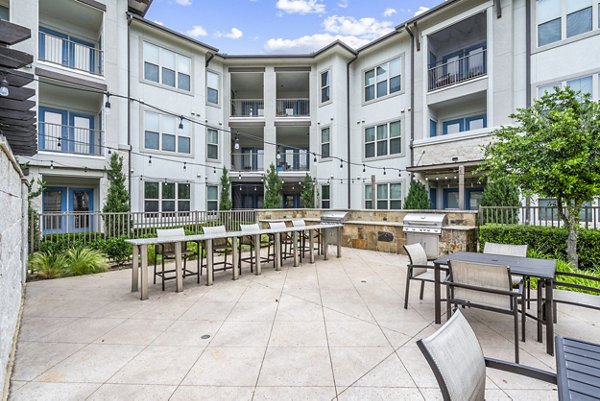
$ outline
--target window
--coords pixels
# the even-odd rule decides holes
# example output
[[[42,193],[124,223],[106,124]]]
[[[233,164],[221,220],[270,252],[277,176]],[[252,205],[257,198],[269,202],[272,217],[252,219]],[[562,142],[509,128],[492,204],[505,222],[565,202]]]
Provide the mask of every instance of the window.
[[[331,200],[330,185],[322,185],[321,188],[321,208],[327,209],[331,207]]]
[[[592,0],[562,0],[542,0],[537,0],[537,6],[538,46],[543,46],[560,40],[564,38],[569,38],[593,30],[593,7]]]
[[[376,185],[375,202],[377,209],[385,210],[392,209],[401,209],[401,183],[385,183]],[[373,193],[373,186],[369,184],[365,186],[365,209],[373,209],[373,201],[372,197]]]
[[[557,41],[561,39],[561,0],[538,0],[536,12],[537,12],[538,36],[538,46],[542,46]]]
[[[207,102],[217,105],[219,104],[219,75],[211,71],[207,71]]]
[[[330,77],[331,73],[329,70],[322,73],[321,74],[321,84],[320,82],[321,90],[321,103],[323,103],[327,102],[331,99],[330,94],[330,82],[331,78]]]
[[[218,210],[218,186],[210,185],[208,186],[207,187],[207,210],[210,211],[214,211]]]
[[[214,129],[209,128],[207,135],[207,159],[213,159],[218,160],[219,156],[219,144],[218,131]]]
[[[365,130],[365,157],[367,158],[399,154],[402,152],[401,139],[401,125],[400,121],[396,121],[372,127],[367,127]]]
[[[144,79],[153,82],[187,91],[191,90],[191,59],[171,51],[149,43],[144,42],[143,46],[144,66]]]
[[[561,87],[561,82],[555,82],[547,84],[546,84],[539,86],[538,87],[538,97],[540,97],[544,95],[546,91],[550,93],[554,92],[554,87],[557,86]]]
[[[437,134],[437,121],[430,119],[430,124],[429,129],[430,133],[430,137],[435,137]]]
[[[180,120],[173,116],[161,114],[149,111],[144,111],[144,145],[145,149],[160,150],[167,152],[176,152],[186,154],[191,154],[191,138],[190,133],[191,127],[189,122],[185,120],[182,121],[183,126],[183,130],[178,129]]]
[[[321,131],[321,158],[329,158],[330,156],[330,128],[323,128]]]
[[[144,211],[147,213],[170,212],[185,212],[190,210],[190,183],[185,183],[161,182],[163,183],[146,181],[144,184]]]
[[[364,98],[366,102],[398,92],[401,90],[401,59],[397,58],[374,68],[364,72]]]
[[[566,84],[568,86],[573,90],[582,92],[582,94],[589,94],[591,98],[593,87],[593,81],[592,76],[584,77],[567,81]]]
[[[566,33],[567,38],[592,30],[592,0],[567,0]]]
[[[442,135],[452,134],[485,128],[487,127],[487,121],[485,113],[484,115],[478,115],[462,118],[444,121],[442,125],[443,130],[442,131]]]

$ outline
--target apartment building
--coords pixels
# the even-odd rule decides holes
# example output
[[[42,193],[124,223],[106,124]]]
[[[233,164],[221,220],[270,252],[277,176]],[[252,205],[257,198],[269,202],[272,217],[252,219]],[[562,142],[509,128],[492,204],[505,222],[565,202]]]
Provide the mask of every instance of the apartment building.
[[[489,142],[494,129],[511,122],[509,115],[518,107],[527,107],[536,96],[555,85],[566,85],[589,92],[596,101],[600,96],[600,7],[597,0],[450,0],[398,26],[393,32],[357,50],[337,41],[315,53],[294,55],[226,55],[215,48],[143,18],[151,1],[41,0],[0,0],[0,16],[32,29],[32,39],[18,46],[37,56],[30,70],[37,76],[39,153],[30,160],[32,176],[41,176],[49,185],[38,205],[41,211],[96,211],[102,208],[108,184],[104,169],[112,152],[123,154],[128,171],[132,211],[167,213],[218,208],[221,173],[227,167],[232,183],[232,197],[235,208],[261,208],[265,173],[272,163],[283,181],[282,207],[300,207],[301,184],[307,174],[317,182],[319,208],[400,209],[412,179],[426,183],[436,209],[477,209],[484,186],[477,169],[482,157],[482,146]],[[93,220],[59,221],[56,230],[90,230]]]

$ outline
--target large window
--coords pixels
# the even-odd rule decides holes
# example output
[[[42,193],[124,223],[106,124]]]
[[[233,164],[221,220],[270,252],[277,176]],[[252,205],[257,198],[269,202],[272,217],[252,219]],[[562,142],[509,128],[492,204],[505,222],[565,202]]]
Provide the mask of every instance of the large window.
[[[375,199],[376,208],[381,210],[394,209],[401,209],[401,183],[385,183],[383,184],[378,184],[374,187],[376,188]],[[373,209],[373,187],[370,183],[365,186],[365,209]]]
[[[205,188],[207,188],[207,192],[206,196],[207,200],[207,210],[210,211],[214,211],[218,210],[218,186],[212,185],[210,185]]]
[[[207,102],[212,104],[219,105],[219,86],[220,80],[219,75],[211,71],[207,71]]]
[[[190,211],[191,195],[189,183],[158,182],[144,181],[144,210],[146,213],[169,212],[185,212]]]
[[[322,72],[321,75],[321,79],[320,83],[321,91],[320,90],[321,96],[321,103],[323,103],[328,102],[331,98],[330,87],[331,89],[331,73],[328,69],[328,71]]]
[[[161,114],[149,111],[144,111],[144,148],[150,150],[161,150],[167,152],[176,152],[186,154],[191,154],[191,138],[190,133],[191,127],[188,121],[185,120],[181,121],[173,116]],[[180,121],[183,125],[183,129],[178,129]]]
[[[323,128],[321,131],[321,157],[324,158],[329,158],[330,156],[330,128]]]
[[[487,126],[487,122],[486,115],[476,115],[472,116],[455,119],[444,121],[442,125],[443,130],[442,133],[444,135],[486,128]]]
[[[400,120],[371,127],[367,127],[365,130],[365,157],[368,158],[398,154],[402,153],[401,123]]]
[[[207,131],[207,159],[219,160],[219,138],[217,130],[208,128]]]
[[[563,39],[572,37],[593,30],[593,9],[592,0],[561,0],[537,0],[536,5],[538,46],[543,46]]]
[[[163,85],[187,91],[191,91],[191,59],[171,51],[149,43],[144,42],[143,46],[144,68],[144,79],[148,81],[159,83]]]
[[[401,90],[401,58],[397,58],[364,72],[364,98],[366,102],[398,92]]]
[[[321,188],[321,208],[326,209],[331,207],[331,189],[330,185],[322,185]]]
[[[591,98],[596,100],[600,98],[600,88],[598,88],[598,92],[594,94],[593,78],[590,74],[590,76],[578,77],[578,78],[562,81],[553,82],[541,85],[537,87],[538,97],[541,97],[547,91],[551,93],[554,91],[555,86],[561,87],[568,86],[572,89],[576,91],[580,91],[584,94],[589,94]]]

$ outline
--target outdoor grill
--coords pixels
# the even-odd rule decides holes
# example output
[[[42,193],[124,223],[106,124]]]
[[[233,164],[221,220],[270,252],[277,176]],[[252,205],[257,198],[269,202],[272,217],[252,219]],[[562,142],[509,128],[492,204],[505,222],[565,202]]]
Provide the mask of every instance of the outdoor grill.
[[[320,220],[321,224],[342,224],[348,219],[349,213],[342,211],[333,211],[331,212],[323,213]],[[327,241],[330,243],[336,240],[336,234],[335,230],[327,230]]]
[[[445,214],[433,214],[425,213],[421,214],[413,213],[408,213],[403,220],[403,230],[406,234],[406,244],[411,244],[420,243],[424,248],[428,258],[437,258],[439,255],[439,242],[443,226],[447,224],[447,218]]]

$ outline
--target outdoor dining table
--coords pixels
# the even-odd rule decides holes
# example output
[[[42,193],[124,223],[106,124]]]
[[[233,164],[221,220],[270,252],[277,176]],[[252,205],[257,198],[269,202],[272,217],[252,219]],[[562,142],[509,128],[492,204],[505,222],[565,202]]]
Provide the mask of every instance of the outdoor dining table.
[[[434,271],[435,323],[440,325],[441,321],[441,274],[442,266],[447,266],[451,260],[457,260],[478,263],[504,265],[509,267],[512,274],[517,274],[525,276],[538,278],[544,282],[545,298],[548,301],[544,303],[545,307],[546,341],[546,349],[548,354],[554,355],[554,334],[553,299],[553,285],[556,269],[556,261],[549,259],[541,259],[506,255],[490,254],[474,252],[465,252],[461,251],[448,255],[442,256],[433,261],[435,267]],[[538,330],[538,341],[541,341],[542,337],[541,319],[537,316]],[[538,286],[538,299],[540,298],[542,287]]]
[[[141,300],[148,299],[148,262],[147,251],[149,245],[154,245],[170,243],[174,244],[176,285],[176,292],[183,292],[182,253],[181,243],[186,242],[205,242],[207,264],[206,285],[213,285],[213,269],[214,265],[212,248],[214,240],[232,238],[232,264],[237,267],[238,257],[238,238],[253,235],[255,243],[260,244],[261,235],[273,235],[275,246],[274,268],[279,271],[281,267],[281,234],[290,232],[293,236],[293,265],[298,266],[299,255],[298,250],[298,234],[308,230],[310,234],[309,245],[311,250],[309,258],[310,263],[314,263],[314,231],[319,230],[323,231],[322,247],[324,260],[328,259],[326,230],[336,230],[337,257],[341,257],[342,224],[317,224],[300,227],[294,227],[261,229],[253,231],[231,231],[222,233],[187,235],[177,237],[153,238],[140,238],[125,240],[133,246],[132,257],[132,281],[131,292],[137,292],[140,280],[141,284],[140,296]],[[259,252],[255,252],[255,275],[261,275],[261,260]],[[239,279],[239,270],[234,267],[232,270],[233,280]],[[140,268],[141,272],[138,277]]]
[[[558,395],[560,401],[577,401],[600,400],[600,344],[596,344],[571,338],[556,336],[556,356],[557,378]]]

